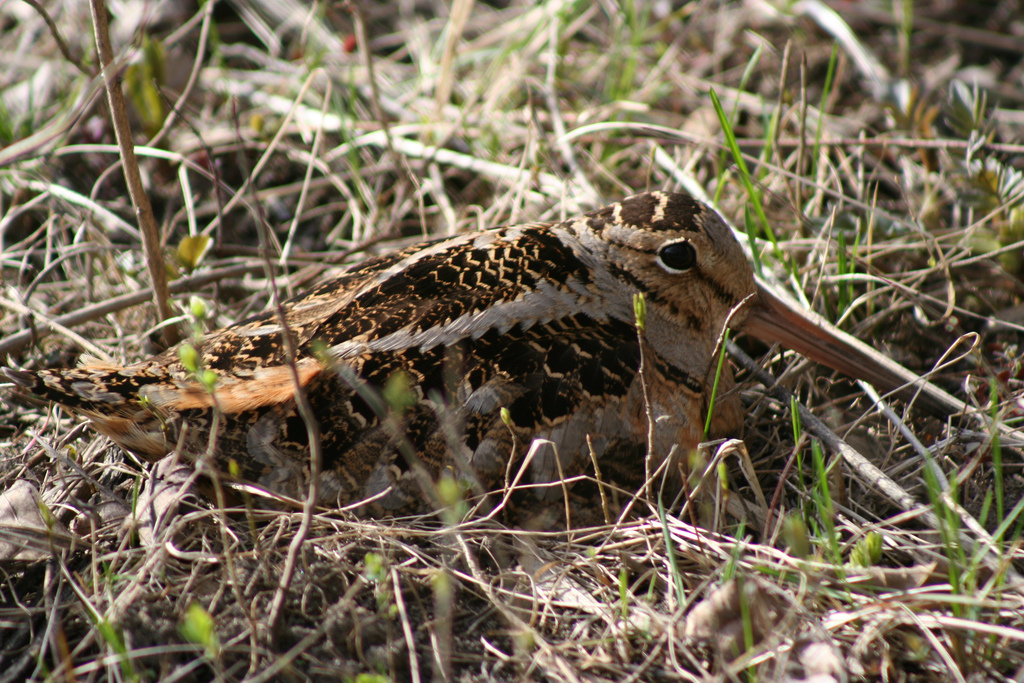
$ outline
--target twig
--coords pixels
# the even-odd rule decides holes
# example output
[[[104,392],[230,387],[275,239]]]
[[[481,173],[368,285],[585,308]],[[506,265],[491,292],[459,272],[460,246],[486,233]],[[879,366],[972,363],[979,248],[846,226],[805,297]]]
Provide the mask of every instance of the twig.
[[[517,615],[513,608],[500,599],[492,584],[483,573],[476,559],[471,552],[463,534],[455,532],[454,537],[460,549],[471,576],[490,603],[513,630],[524,636],[528,636],[541,655],[535,661],[556,680],[575,681],[580,680],[566,659],[529,624]]]
[[[37,11],[45,22],[59,49],[64,58],[84,74],[91,77],[95,75],[85,68],[83,64],[71,54],[69,47],[59,31],[56,25],[45,8],[36,0],[23,0]]]
[[[37,128],[35,133],[19,140],[12,142],[0,150],[0,168],[13,164],[20,159],[33,153],[65,135],[92,107],[103,87],[99,76],[92,80],[75,101],[67,103],[64,108],[45,125]]]
[[[420,675],[418,658],[416,654],[416,643],[413,631],[401,592],[402,588],[397,570],[393,566],[391,569],[391,577],[395,593],[394,592],[395,603],[397,607],[404,637],[408,648],[410,668],[410,674],[412,683],[420,683]]]
[[[154,298],[160,322],[173,317],[173,312],[170,306],[166,270],[160,244],[159,231],[148,196],[143,185],[136,157],[119,73],[111,67],[113,63],[113,55],[110,42],[106,8],[104,0],[91,0],[90,4],[98,53],[103,70],[103,75],[112,121],[119,147],[126,181],[139,224],[148,267],[153,284]],[[169,348],[180,340],[177,329],[171,325],[165,325],[162,330],[163,341]]]
[[[248,679],[248,683],[262,683],[266,681],[273,680],[283,671],[289,669],[294,661],[305,653],[333,627],[338,623],[338,615],[343,615],[352,606],[354,599],[367,583],[362,575],[356,575],[355,579],[339,600],[330,608],[330,612],[324,616],[319,626],[308,634],[287,651],[270,659],[269,666],[258,674]]]
[[[366,28],[361,9],[357,3],[351,3],[351,8],[359,52],[368,76],[371,103],[376,121],[381,127],[387,152],[404,183],[396,187],[395,192],[396,199],[395,206],[401,206],[405,184],[414,189],[418,195],[421,223],[425,224],[423,200],[419,182],[406,157],[398,153],[393,144],[392,136],[387,118],[380,104],[381,97],[374,69],[374,61]],[[393,220],[397,221],[400,217],[397,211]],[[385,232],[391,232],[389,227]]]
[[[803,177],[806,161],[806,138],[807,104],[806,74],[807,66],[806,53],[802,53],[800,64],[800,102],[798,112],[799,113],[797,159],[795,171],[799,176]],[[803,206],[803,185],[799,183],[793,185],[795,197],[793,206],[799,209]],[[807,237],[806,229],[801,222],[802,237]],[[776,140],[776,146],[780,142]]]
[[[899,418],[877,392],[870,383],[858,380],[857,384],[874,404],[876,408],[903,436],[911,445],[922,460],[925,467],[931,470],[933,475],[939,483],[944,493],[949,490],[949,483],[944,473],[932,458],[930,453],[907,425],[905,421]]]
[[[47,319],[43,313],[32,309],[16,301],[0,298],[0,307],[4,307],[14,311],[20,315],[34,317],[46,324],[52,329],[80,346],[98,359],[108,362],[113,360],[105,351],[92,342],[57,322]]]
[[[296,363],[298,350],[279,293],[270,252],[271,234],[259,203],[254,200],[253,205],[256,212],[256,222],[259,232],[263,266],[267,278],[274,307],[281,330],[280,334],[284,355],[284,362],[290,372],[294,388],[294,399],[298,413],[306,428],[309,451],[309,478],[308,491],[303,506],[300,524],[290,544],[268,617],[269,634],[272,642],[276,641],[276,632],[288,589],[298,562],[298,557],[312,524],[313,511],[319,498],[319,484],[322,462],[322,451],[320,427],[302,383]],[[323,99],[330,100],[330,83]],[[313,72],[307,80],[308,85],[317,72]],[[236,132],[239,128],[236,111],[235,116]],[[248,183],[249,192],[254,192],[253,184]]]
[[[153,297],[153,288],[147,288],[138,291],[116,297],[50,320],[43,318],[41,314],[35,314],[42,324],[51,329],[33,330],[24,330],[0,339],[0,356],[19,351],[27,345],[48,335],[51,331],[74,327],[126,308],[144,303]],[[175,293],[187,292],[220,280],[240,276],[263,269],[262,264],[246,264],[224,267],[199,275],[177,280],[169,285],[170,292]]]
[[[821,441],[831,451],[838,454],[876,490],[901,509],[920,513],[920,518],[932,529],[941,530],[941,522],[929,506],[923,505],[865,457],[842,440],[807,408],[797,401],[801,422],[805,430]],[[728,342],[729,353],[760,382],[764,385],[769,395],[783,405],[791,405],[792,394],[783,387],[777,384],[775,378],[765,371],[733,342]],[[1016,586],[1016,591],[1024,590],[1024,576],[993,553],[993,545],[984,530],[980,530],[985,542],[983,547],[984,553],[980,559],[992,571],[998,574],[1005,571],[1006,575]],[[978,547],[975,539],[961,532],[958,538],[967,554],[974,553]],[[969,527],[976,533],[980,532],[976,522]]]
[[[651,465],[654,458],[654,430],[655,422],[645,374],[645,365],[644,342],[646,318],[646,305],[642,294],[634,294],[635,324],[637,334],[639,365],[636,375],[642,391],[647,428],[646,433],[646,451],[644,463],[645,469],[645,482],[640,494],[644,497],[647,502],[651,503],[652,470]]]

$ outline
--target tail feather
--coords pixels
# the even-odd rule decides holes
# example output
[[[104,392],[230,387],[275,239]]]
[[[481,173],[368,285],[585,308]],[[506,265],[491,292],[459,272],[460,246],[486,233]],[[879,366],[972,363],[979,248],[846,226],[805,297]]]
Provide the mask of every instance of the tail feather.
[[[147,372],[139,372],[140,368],[126,368],[96,363],[77,368],[30,371],[0,366],[0,373],[20,388],[42,399],[55,402],[90,420],[96,429],[129,450],[147,459],[154,460],[164,456],[172,446],[165,428],[167,414],[151,405],[142,405],[139,400],[140,391],[149,384],[166,381],[166,371],[158,368],[147,368]]]
[[[150,459],[162,457],[175,443],[179,415],[187,415],[202,422],[201,416],[214,409],[229,419],[241,419],[268,407],[287,403],[294,399],[294,375],[288,365],[267,366],[248,371],[245,377],[230,373],[220,373],[212,392],[181,369],[155,362],[146,362],[124,367],[95,362],[77,368],[30,371],[0,366],[0,371],[17,386],[42,399],[53,401],[90,420],[98,430],[126,448]],[[305,386],[324,369],[315,358],[305,358],[298,361],[295,367],[301,385]]]
[[[53,401],[72,409],[82,411],[97,411],[103,413],[115,413],[126,404],[136,400],[142,387],[150,384],[167,381],[166,373],[156,368],[148,368],[146,373],[131,372],[131,368],[120,368],[103,364],[95,364],[72,369],[29,371],[6,367],[0,368],[1,372],[16,385],[41,398]]]
[[[36,374],[28,371],[8,367],[4,366],[0,366],[0,372],[8,378],[13,383],[22,388],[34,393],[38,383],[38,378]]]

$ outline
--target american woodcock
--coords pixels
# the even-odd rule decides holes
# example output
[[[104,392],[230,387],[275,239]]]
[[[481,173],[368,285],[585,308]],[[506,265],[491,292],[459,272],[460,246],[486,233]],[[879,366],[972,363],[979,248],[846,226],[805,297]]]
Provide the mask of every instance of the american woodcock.
[[[309,484],[310,456],[307,429],[296,404],[296,376],[320,427],[322,460],[318,502],[334,507],[371,501],[361,509],[371,514],[424,511],[432,508],[432,482],[446,474],[472,482],[477,493],[498,490],[517,473],[529,448],[539,439],[522,478],[542,500],[562,497],[561,481],[600,466],[602,477],[635,489],[670,453],[685,453],[704,438],[705,417],[713,409],[713,434],[738,433],[743,415],[727,369],[715,406],[708,405],[722,333],[752,317],[765,329],[788,330],[787,324],[759,302],[751,267],[734,236],[715,212],[689,196],[652,191],[564,222],[499,228],[424,243],[369,260],[283,304],[284,319],[273,309],[206,336],[196,344],[200,367],[217,374],[211,391],[181,361],[178,348],[126,367],[92,363],[71,370],[6,371],[13,381],[90,419],[98,430],[145,459],[157,460],[176,448],[193,458],[209,451],[223,474],[233,460],[244,479],[277,493],[302,500]],[[635,294],[643,294],[647,307],[645,329],[638,333],[634,310]],[[282,340],[285,328],[292,336],[296,355],[293,372]]]

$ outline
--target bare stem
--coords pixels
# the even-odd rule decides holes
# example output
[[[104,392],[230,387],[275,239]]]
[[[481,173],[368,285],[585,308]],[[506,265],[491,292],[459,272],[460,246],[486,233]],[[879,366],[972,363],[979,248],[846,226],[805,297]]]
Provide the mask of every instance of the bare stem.
[[[121,86],[121,77],[118,69],[113,67],[113,55],[110,42],[106,8],[104,0],[91,0],[90,4],[98,52],[113,125],[119,148],[126,181],[139,224],[148,267],[153,284],[154,298],[160,322],[171,318],[173,313],[170,307],[168,286],[164,261],[161,251],[158,228],[148,196],[144,189],[136,157],[124,98]],[[166,324],[162,329],[163,342],[168,346],[176,344],[180,339],[177,328]]]

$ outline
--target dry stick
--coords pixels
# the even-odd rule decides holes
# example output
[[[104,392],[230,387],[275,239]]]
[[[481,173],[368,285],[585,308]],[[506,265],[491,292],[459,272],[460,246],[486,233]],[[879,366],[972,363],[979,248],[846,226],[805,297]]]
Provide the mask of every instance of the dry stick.
[[[416,642],[401,592],[402,589],[398,573],[396,568],[392,567],[390,573],[394,589],[395,604],[398,610],[403,633],[407,644],[411,679],[412,683],[420,683],[420,676],[418,658],[416,652]]]
[[[434,118],[439,120],[443,118],[443,110],[451,95],[454,82],[455,59],[458,45],[463,36],[464,31],[474,3],[474,0],[455,0],[452,4],[447,27],[445,44],[439,69],[439,78],[435,90],[435,105]]]
[[[91,0],[90,4],[95,31],[96,42],[113,124],[120,151],[126,181],[139,224],[148,267],[153,284],[154,297],[160,322],[165,321],[173,316],[169,301],[169,293],[165,266],[161,250],[158,228],[148,196],[143,186],[134,148],[119,74],[112,69],[113,55],[110,43],[106,9],[104,0]],[[177,343],[180,338],[174,325],[165,325],[162,330],[163,342],[169,347]]]
[[[601,501],[604,518],[607,525],[612,525],[612,519],[608,499],[597,456],[594,450],[590,433],[587,433],[585,438],[588,446],[588,450],[593,467],[594,465],[595,476]]]
[[[45,314],[39,312],[13,300],[6,300],[0,297],[0,307],[9,309],[25,317],[34,317],[77,344],[88,353],[94,356],[99,360],[110,363],[114,360],[101,348],[68,328],[46,318]],[[31,326],[31,320],[26,322]]]
[[[29,302],[37,287],[42,283],[48,281],[50,274],[57,270],[65,261],[78,256],[84,256],[88,258],[99,252],[106,250],[113,252],[117,247],[109,246],[105,250],[103,246],[90,243],[75,245],[62,251],[59,256],[48,262],[46,266],[38,272],[22,293],[20,297],[23,302]],[[26,251],[26,257],[32,252]],[[47,253],[47,259],[51,258]]]
[[[776,122],[772,138],[772,152],[778,166],[783,166],[785,162],[778,144],[784,122],[784,104],[783,99],[785,92],[792,40],[787,40],[783,53],[780,69],[778,92],[775,107]],[[788,190],[791,194],[791,199],[796,207],[800,205],[796,203],[794,189],[788,181],[784,181]]]
[[[938,482],[941,489],[941,496],[945,505],[957,513],[961,520],[967,528],[985,543],[985,547],[990,550],[995,547],[995,540],[975,517],[960,505],[950,494],[950,485],[944,473],[931,456],[928,450],[907,426],[884,401],[870,384],[863,381],[856,382],[875,405],[876,409],[899,430],[904,437],[918,453],[923,462],[923,466],[931,471]]]
[[[869,147],[873,146],[886,147],[907,147],[925,149],[935,149],[944,151],[955,150],[970,150],[974,149],[1007,154],[1019,154],[1024,153],[1024,145],[1020,144],[988,142],[979,142],[973,146],[971,141],[946,139],[927,139],[872,137],[844,138],[840,137],[827,140],[830,144],[838,146]],[[783,139],[779,143],[784,146],[793,146],[800,143],[796,140]],[[756,139],[738,141],[741,144],[755,145]]]
[[[871,137],[829,137],[822,140],[833,146],[862,148],[866,147],[932,149],[947,151],[975,150],[1006,154],[1024,154],[1024,144],[1004,143],[978,141],[975,145],[970,141],[946,139],[928,139]],[[585,143],[597,141],[609,143],[635,144],[637,138],[624,136],[616,137],[606,135],[602,137],[592,133],[574,134],[570,139],[578,139]],[[742,148],[759,148],[764,146],[764,138],[737,137],[737,144]],[[806,143],[799,137],[781,138],[774,144],[781,148],[797,148]],[[703,144],[714,144],[707,140],[701,140],[694,136],[693,141]],[[678,137],[683,137],[687,134],[682,131],[675,131]],[[756,158],[751,156],[748,161]]]
[[[647,447],[644,461],[645,467],[645,481],[641,492],[647,502],[651,503],[652,478],[651,465],[654,458],[654,428],[655,422],[644,370],[645,370],[644,338],[646,309],[643,305],[637,308],[635,324],[638,340],[639,366],[636,376],[641,387],[644,404],[647,427],[646,434],[646,443]],[[643,299],[643,294],[637,294],[634,303],[636,307]]]
[[[91,77],[95,75],[85,68],[81,61],[72,56],[67,43],[62,36],[57,27],[45,8],[36,0],[23,0],[36,10],[41,15],[65,60],[71,63],[82,73]]]
[[[866,458],[841,439],[806,407],[797,401],[803,428],[820,440],[830,451],[840,454],[846,462],[878,491],[892,502],[905,511],[919,511],[921,519],[934,530],[940,530],[941,524],[936,514],[927,506],[920,503]],[[727,347],[731,356],[750,372],[766,389],[769,395],[783,405],[791,405],[793,397],[789,391],[776,383],[775,379],[731,340]],[[1007,577],[1016,584],[1018,592],[1024,588],[1024,577],[1001,558],[994,554],[991,543],[987,542],[982,560],[989,569],[995,573],[1005,570]],[[975,539],[960,531],[957,538],[967,553],[974,553],[977,545]],[[978,531],[973,524],[972,530]]]
[[[258,199],[262,194],[255,191],[251,186],[275,152],[281,141],[290,131],[289,124],[299,107],[301,96],[309,86],[314,74],[310,74],[302,86],[299,97],[285,113],[276,133],[269,143],[262,147],[263,151],[260,159],[252,168],[248,176],[236,191],[218,180],[215,166],[211,175],[217,188],[231,193],[230,199],[221,206],[219,195],[217,204],[218,216],[203,229],[204,235],[215,229],[220,231],[224,220],[224,216],[238,204],[244,203],[247,192]],[[237,144],[240,149],[245,149],[245,141],[236,136]],[[203,142],[202,147],[212,159],[213,155],[207,145]],[[195,165],[194,170],[207,174],[199,167]],[[197,131],[193,128],[197,135],[201,139]]]
[[[419,183],[406,157],[398,153],[395,148],[387,118],[380,104],[380,94],[374,69],[374,62],[370,47],[369,38],[361,10],[357,3],[353,2],[351,7],[358,47],[367,73],[371,96],[371,103],[377,123],[381,126],[388,154],[401,178],[417,192],[419,204],[421,221],[425,223],[424,216],[423,198]],[[400,205],[404,192],[404,185],[398,185],[395,192],[396,206]],[[397,222],[400,217],[396,214],[393,220]]]
[[[50,330],[24,330],[0,339],[0,356],[18,351],[35,341],[47,336],[51,331],[74,327],[99,318],[111,313],[144,303],[153,297],[153,288],[147,288],[138,291],[122,295],[55,318],[51,321],[40,319],[41,324],[48,326]],[[169,285],[169,291],[173,293],[188,292],[219,280],[242,276],[249,273],[263,271],[263,264],[243,264],[216,269],[203,274],[177,280]]]
[[[282,267],[286,266],[291,252],[295,233],[302,219],[303,212],[308,195],[317,156],[315,151],[321,148],[324,129],[323,122],[326,117],[326,107],[330,98],[325,95],[320,119],[321,125],[317,126],[312,147],[297,202],[294,211],[293,219],[287,233],[287,237],[281,251],[279,260]],[[328,95],[330,92],[330,82],[328,81]],[[293,295],[289,285],[289,297]]]
[[[212,390],[208,393],[212,401],[212,422],[206,448],[196,461],[192,477],[198,477],[202,472],[208,476],[214,492],[216,507],[214,512],[219,522],[218,529],[221,538],[223,558],[223,565],[227,580],[236,603],[241,607],[246,604],[233,553],[227,513],[228,507],[220,473],[215,464],[215,459],[220,429],[224,422],[224,414],[220,407],[216,392]],[[257,639],[259,635],[255,618],[251,610],[245,610],[243,606],[242,611],[249,625],[251,649],[250,654],[250,673],[254,671],[258,663],[257,650]],[[184,446],[187,428],[187,423],[180,432],[176,453],[180,453]]]
[[[877,392],[870,383],[858,379],[857,384],[874,404],[876,409],[900,432],[918,454],[922,461],[924,467],[930,470],[940,486],[944,494],[949,490],[949,483],[944,473],[931,456],[928,450],[919,440],[903,419],[900,419]]]
[[[800,79],[799,134],[798,138],[796,174],[803,177],[804,173],[806,149],[806,129],[807,107],[806,73],[807,67],[806,53],[802,51],[799,71]],[[795,195],[794,206],[798,212],[803,212],[803,185],[797,182],[793,187]],[[801,220],[800,226],[802,237],[807,237],[807,230]]]
[[[309,484],[299,526],[290,544],[268,617],[268,626],[271,642],[276,643],[276,632],[288,589],[298,561],[298,557],[312,523],[313,512],[319,496],[319,484],[322,462],[321,430],[301,381],[296,363],[298,350],[279,295],[273,263],[270,255],[271,233],[260,206],[253,197],[265,273],[267,278],[274,308],[281,330],[281,336],[285,363],[289,370],[295,391],[295,402],[298,413],[306,428],[309,451]],[[330,100],[330,87],[329,82],[323,99],[325,108]],[[237,112],[234,112],[236,131],[238,130]],[[249,191],[254,192],[253,184],[249,183]],[[317,150],[313,149],[311,153],[315,155]],[[319,132],[315,140],[320,139]]]
[[[534,644],[543,657],[537,663],[546,673],[550,673],[555,680],[577,681],[582,680],[574,674],[572,669],[559,653],[558,649],[554,647],[528,623],[518,616],[513,608],[500,599],[492,584],[483,573],[463,534],[455,532],[454,536],[471,575],[489,602],[511,627],[520,633],[532,637]]]
[[[434,614],[434,625],[427,627],[432,652],[431,665],[433,681],[449,681],[453,679],[453,656],[456,652],[454,644],[453,622],[455,615],[456,586],[452,573],[443,568],[432,578]]]
[[[247,679],[248,683],[264,683],[270,680],[274,680],[283,671],[289,669],[294,661],[308,651],[310,647],[325,636],[329,630],[339,622],[339,615],[344,615],[352,605],[356,596],[366,586],[366,579],[361,575],[357,575],[343,596],[331,607],[316,629],[309,633],[288,650],[271,658],[268,667],[256,675]]]
[[[913,24],[915,33],[925,33],[983,46],[989,49],[998,49],[1020,54],[1024,49],[1024,45],[1018,36],[984,29],[950,23],[915,15]],[[824,4],[842,12],[844,16],[862,18],[888,26],[895,26],[897,21],[892,12],[863,6],[863,3],[839,3],[832,1]]]

